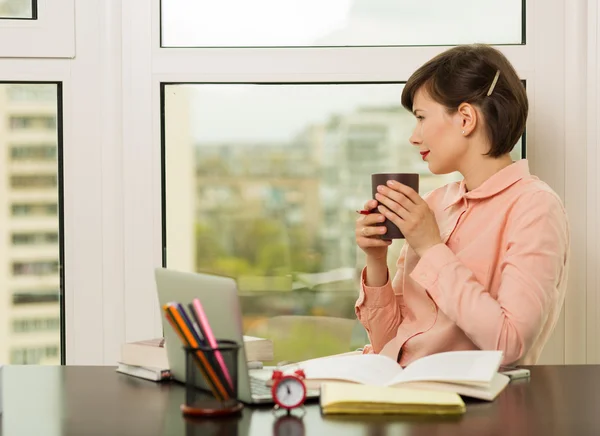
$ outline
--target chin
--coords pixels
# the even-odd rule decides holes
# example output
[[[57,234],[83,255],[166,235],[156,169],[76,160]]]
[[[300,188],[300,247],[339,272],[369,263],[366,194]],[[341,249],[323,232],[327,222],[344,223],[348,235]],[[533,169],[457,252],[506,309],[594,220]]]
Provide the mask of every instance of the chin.
[[[433,165],[430,162],[428,166],[430,171],[430,172],[435,175],[443,175],[448,174],[453,172],[454,171],[439,166]]]
[[[450,174],[457,171],[457,165],[454,165],[454,162],[449,162],[447,159],[443,162],[438,161],[434,160],[429,160],[427,161],[430,172],[435,175],[443,175]]]

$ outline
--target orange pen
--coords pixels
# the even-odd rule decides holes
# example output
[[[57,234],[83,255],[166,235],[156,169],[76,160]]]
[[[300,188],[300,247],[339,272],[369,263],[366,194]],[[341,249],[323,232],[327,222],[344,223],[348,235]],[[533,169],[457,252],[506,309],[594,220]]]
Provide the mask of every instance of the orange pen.
[[[196,355],[198,359],[199,366],[202,371],[205,378],[209,383],[216,398],[223,400],[231,399],[227,391],[214,371],[212,366],[201,351],[197,349]],[[173,307],[167,304],[163,307],[165,311],[169,316],[167,318],[177,331],[184,344],[192,348],[198,348],[199,345],[191,332],[190,332],[178,311]]]

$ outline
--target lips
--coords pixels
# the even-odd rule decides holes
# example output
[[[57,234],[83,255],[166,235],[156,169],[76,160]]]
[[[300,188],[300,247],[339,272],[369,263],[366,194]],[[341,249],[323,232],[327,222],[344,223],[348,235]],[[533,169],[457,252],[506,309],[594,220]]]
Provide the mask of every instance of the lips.
[[[428,156],[430,152],[428,151],[421,151],[420,153],[422,157],[423,160],[425,160],[427,156]]]

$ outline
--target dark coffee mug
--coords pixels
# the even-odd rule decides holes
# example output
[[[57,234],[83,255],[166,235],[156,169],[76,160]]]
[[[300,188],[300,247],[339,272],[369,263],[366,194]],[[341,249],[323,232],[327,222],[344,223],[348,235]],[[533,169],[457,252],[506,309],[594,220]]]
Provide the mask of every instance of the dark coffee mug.
[[[409,173],[380,173],[371,175],[372,187],[372,194],[374,199],[377,192],[377,188],[379,185],[383,185],[387,186],[387,180],[393,180],[410,187],[418,193],[419,191],[419,174]],[[387,219],[381,225],[385,226],[387,230],[385,234],[381,235],[381,239],[402,239],[405,237],[397,226]],[[376,208],[372,211],[376,212]]]

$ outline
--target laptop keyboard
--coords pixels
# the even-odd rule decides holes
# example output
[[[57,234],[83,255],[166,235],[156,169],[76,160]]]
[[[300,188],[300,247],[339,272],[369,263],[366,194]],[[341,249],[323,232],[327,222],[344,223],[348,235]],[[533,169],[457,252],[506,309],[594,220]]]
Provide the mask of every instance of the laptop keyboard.
[[[271,391],[271,387],[266,385],[265,380],[256,377],[250,376],[250,386],[252,394],[258,396],[263,397],[267,396],[270,397],[272,396]]]

